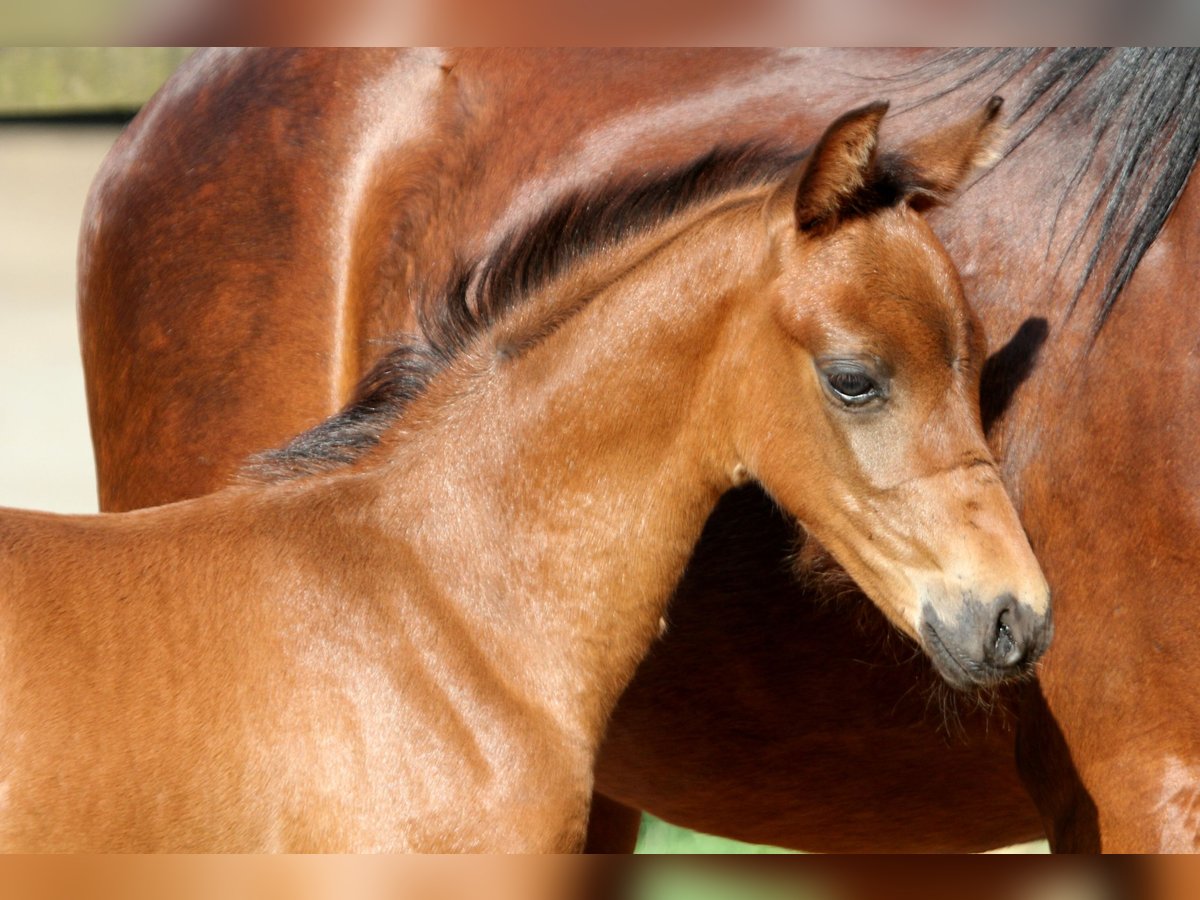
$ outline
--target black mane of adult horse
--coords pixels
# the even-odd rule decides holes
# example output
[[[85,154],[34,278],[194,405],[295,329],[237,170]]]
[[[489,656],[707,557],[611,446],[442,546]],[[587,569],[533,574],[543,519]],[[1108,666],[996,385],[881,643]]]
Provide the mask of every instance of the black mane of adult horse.
[[[990,439],[1056,597],[1056,640],[1035,682],[985,698],[947,698],[929,668],[851,593],[837,602],[811,602],[848,591],[753,488],[727,499],[711,522],[672,607],[666,634],[616,711],[597,781],[607,797],[704,830],[809,849],[978,849],[1048,834],[1055,849],[1196,850],[1200,801],[1200,645],[1200,531],[1196,469],[1199,307],[1187,298],[1197,260],[1197,199],[1189,181],[1200,142],[1200,60],[1193,49],[1041,51],[218,51],[198,54],[149,105],[115,148],[93,191],[81,242],[81,330],[103,508],[122,509],[205,493],[226,482],[246,459],[338,410],[393,336],[434,315],[461,262],[493,253],[503,235],[570,192],[613,175],[661,172],[714,145],[759,141],[803,148],[832,114],[881,95],[893,101],[886,146],[998,93],[1007,96],[1012,134],[1001,162],[931,220],[959,266],[992,348],[981,404]],[[596,817],[596,839],[628,839],[631,817],[606,802]]]

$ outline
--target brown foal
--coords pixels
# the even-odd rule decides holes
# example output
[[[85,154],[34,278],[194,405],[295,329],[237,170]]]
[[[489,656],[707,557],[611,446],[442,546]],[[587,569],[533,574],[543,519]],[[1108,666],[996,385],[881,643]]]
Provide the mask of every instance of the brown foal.
[[[759,149],[713,154],[688,169],[568,201],[465,275],[443,321],[426,323],[425,342],[396,348],[368,380],[358,403],[255,464],[241,482],[215,494],[159,508],[92,517],[5,510],[0,518],[0,842],[4,850],[344,851],[575,850],[585,837],[595,754],[611,710],[656,636],[668,599],[718,498],[731,487],[754,478],[835,557],[900,629],[922,645],[949,681],[976,685],[1027,671],[1049,639],[1047,588],[982,437],[977,399],[982,342],[950,261],[916,210],[949,194],[991,152],[997,104],[894,155],[876,152],[880,103],[839,118],[803,162]]]

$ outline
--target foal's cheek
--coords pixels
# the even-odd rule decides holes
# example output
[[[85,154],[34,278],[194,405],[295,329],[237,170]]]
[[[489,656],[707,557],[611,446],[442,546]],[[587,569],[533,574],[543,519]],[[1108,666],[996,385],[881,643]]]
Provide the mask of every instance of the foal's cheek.
[[[876,411],[848,412],[827,408],[825,417],[830,421],[837,462],[842,478],[861,496],[865,497],[876,492],[885,490],[909,478],[913,468],[912,459],[911,436],[902,419],[893,409],[882,408]]]

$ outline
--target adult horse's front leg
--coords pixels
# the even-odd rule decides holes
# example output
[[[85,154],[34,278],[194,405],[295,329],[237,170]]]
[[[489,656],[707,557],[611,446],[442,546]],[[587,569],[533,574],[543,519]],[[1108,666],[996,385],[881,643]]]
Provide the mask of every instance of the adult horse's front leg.
[[[1024,522],[1055,592],[1056,643],[1039,668],[1040,691],[1028,696],[1022,712],[1019,745],[1021,768],[1043,816],[1055,850],[1127,852],[1200,851],[1200,641],[1200,509],[1195,450],[1200,440],[1200,368],[1194,363],[1200,311],[1184,286],[1194,281],[1195,257],[1189,250],[1200,222],[1200,191],[1194,178],[1091,346],[1080,355],[1073,379],[1059,378],[1046,389],[1058,398],[1035,457],[1021,477]]]
[[[636,849],[641,823],[641,811],[612,799],[597,791],[593,796],[588,824],[585,846],[585,853],[631,853]]]

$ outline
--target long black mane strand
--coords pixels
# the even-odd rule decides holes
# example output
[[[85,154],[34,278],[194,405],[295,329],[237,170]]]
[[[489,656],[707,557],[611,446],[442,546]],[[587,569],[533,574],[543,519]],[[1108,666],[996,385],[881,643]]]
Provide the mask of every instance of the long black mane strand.
[[[1005,85],[1025,71],[1024,89],[1015,99],[1012,115],[1013,133],[1004,154],[1011,155],[1044,126],[1083,129],[1088,150],[1077,162],[1060,197],[1056,226],[1068,201],[1090,173],[1096,177],[1086,210],[1071,232],[1066,258],[1086,253],[1069,304],[1073,310],[1094,278],[1104,276],[1096,288],[1092,330],[1098,334],[1132,275],[1177,202],[1200,155],[1200,50],[1194,48],[1059,48],[1048,50],[1020,48],[952,50],[888,80],[906,92],[924,83],[937,82],[938,90],[922,94],[905,109],[914,110],[970,85],[987,86],[992,92],[1007,93]]]

